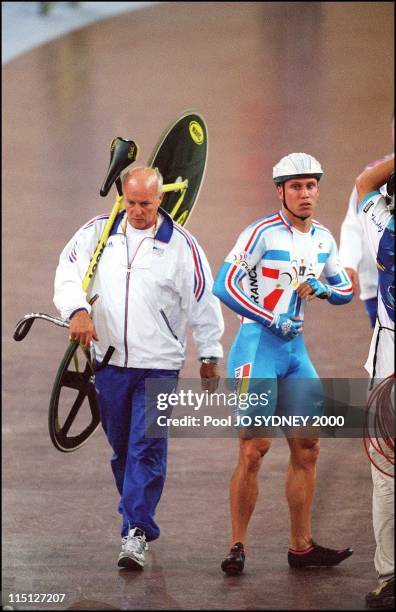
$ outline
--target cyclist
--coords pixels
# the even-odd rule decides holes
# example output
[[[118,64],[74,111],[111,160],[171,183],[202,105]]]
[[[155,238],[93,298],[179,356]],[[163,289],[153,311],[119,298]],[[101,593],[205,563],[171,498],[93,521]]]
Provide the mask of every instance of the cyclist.
[[[320,163],[313,157],[304,153],[294,153],[284,156],[273,169],[273,177],[282,209],[256,221],[243,231],[225,260],[216,278],[213,293],[241,317],[241,324],[228,356],[229,377],[235,379],[249,391],[265,384],[270,384],[271,400],[266,408],[267,415],[280,408],[286,413],[312,415],[321,413],[323,404],[320,381],[306,349],[303,338],[303,317],[304,301],[319,298],[335,305],[347,304],[353,297],[351,281],[339,263],[336,242],[329,230],[312,218],[319,198],[319,181],[323,173]],[[287,560],[292,567],[336,565],[353,553],[351,549],[336,550],[320,546],[313,541],[311,531],[311,512],[315,484],[316,466],[319,450],[319,440],[315,435],[297,436],[293,432],[286,437],[291,450],[286,489],[291,521],[291,536]],[[239,430],[239,461],[231,480],[230,493],[232,528],[232,547],[221,566],[227,574],[241,573],[244,567],[246,531],[258,497],[258,475],[262,459],[270,447],[271,438],[253,434],[251,427]],[[258,408],[252,408],[247,414],[256,414]],[[322,272],[326,282],[318,280]]]

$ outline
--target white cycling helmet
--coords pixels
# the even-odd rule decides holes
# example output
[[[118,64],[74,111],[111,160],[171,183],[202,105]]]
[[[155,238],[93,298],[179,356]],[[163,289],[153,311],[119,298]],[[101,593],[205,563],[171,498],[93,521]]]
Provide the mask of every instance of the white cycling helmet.
[[[292,153],[282,158],[273,168],[273,178],[275,185],[279,185],[290,179],[299,177],[300,178],[311,177],[315,178],[319,181],[323,173],[321,165],[313,156],[301,152],[299,153]]]

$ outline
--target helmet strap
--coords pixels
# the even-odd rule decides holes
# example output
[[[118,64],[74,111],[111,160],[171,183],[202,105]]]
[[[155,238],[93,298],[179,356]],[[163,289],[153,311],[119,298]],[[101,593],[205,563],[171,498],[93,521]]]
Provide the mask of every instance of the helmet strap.
[[[282,187],[283,195],[282,202],[287,211],[293,216],[300,220],[304,221],[309,218],[309,215],[304,217],[303,216],[299,216],[292,212],[288,207],[286,203],[285,192],[285,186],[284,188],[285,183],[282,183]]]

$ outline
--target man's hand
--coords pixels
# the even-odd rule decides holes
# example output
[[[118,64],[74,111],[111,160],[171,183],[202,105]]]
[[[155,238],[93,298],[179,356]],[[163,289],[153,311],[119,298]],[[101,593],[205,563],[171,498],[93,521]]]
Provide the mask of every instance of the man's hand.
[[[89,348],[92,340],[99,340],[97,333],[91,318],[85,310],[82,310],[75,313],[70,321],[69,334],[69,339],[72,340],[77,341],[82,347]]]
[[[330,292],[328,287],[316,278],[308,278],[305,282],[300,285],[297,290],[297,293],[301,299],[307,299],[308,302],[316,297],[321,299],[325,299],[330,296]]]
[[[217,363],[202,363],[200,369],[201,384],[202,390],[206,390],[211,393],[215,391],[218,387],[219,382],[220,378],[218,372],[218,367]]]
[[[275,320],[269,328],[274,334],[286,340],[291,340],[298,336],[303,330],[303,321],[297,317],[291,318],[288,314],[279,314]]]
[[[348,268],[346,267],[344,268],[350,280],[352,285],[353,293],[356,294],[359,292],[359,285],[358,274],[356,270],[352,268]]]

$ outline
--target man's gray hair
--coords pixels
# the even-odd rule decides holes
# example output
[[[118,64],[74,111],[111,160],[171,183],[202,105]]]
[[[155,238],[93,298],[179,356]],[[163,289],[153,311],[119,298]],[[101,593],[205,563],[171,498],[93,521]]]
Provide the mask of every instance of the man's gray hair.
[[[161,195],[163,191],[163,178],[161,174],[157,168],[152,168],[149,166],[137,166],[133,167],[130,167],[125,170],[121,176],[122,187],[127,179],[137,171],[144,170],[148,170],[152,172],[157,181],[158,187],[158,195]]]

